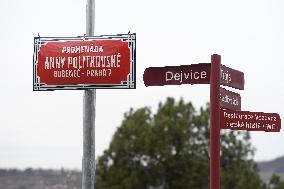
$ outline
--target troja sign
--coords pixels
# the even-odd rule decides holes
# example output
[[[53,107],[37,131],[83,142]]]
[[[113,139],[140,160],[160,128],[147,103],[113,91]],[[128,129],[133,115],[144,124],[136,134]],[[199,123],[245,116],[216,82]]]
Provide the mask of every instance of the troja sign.
[[[155,67],[151,67],[147,68],[144,72],[143,78],[145,86],[157,86],[170,85],[191,84],[209,84],[210,82],[210,68],[211,64],[203,63],[199,64],[185,65],[177,66]]]
[[[220,115],[221,125],[221,129],[241,130],[256,131],[277,132],[279,132],[281,128],[281,122],[279,114],[275,113],[252,112],[246,111],[221,110]]]
[[[221,75],[221,80],[220,80],[222,85],[229,86],[238,89],[243,90],[244,88],[244,73],[225,66],[223,65],[221,65],[221,70],[220,77]]]
[[[74,89],[103,88],[135,88],[135,45],[136,39],[135,34],[127,34],[123,35],[111,36],[89,37],[63,38],[49,38],[35,37],[34,50],[34,90]]]

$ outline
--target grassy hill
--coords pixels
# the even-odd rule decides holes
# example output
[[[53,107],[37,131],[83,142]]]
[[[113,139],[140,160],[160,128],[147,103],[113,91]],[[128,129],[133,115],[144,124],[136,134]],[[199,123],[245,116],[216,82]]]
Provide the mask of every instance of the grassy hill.
[[[263,180],[267,182],[270,178],[273,173],[277,174],[279,176],[284,180],[284,156],[282,157],[280,157],[273,160],[269,161],[258,162],[258,167],[260,171],[260,175]]]

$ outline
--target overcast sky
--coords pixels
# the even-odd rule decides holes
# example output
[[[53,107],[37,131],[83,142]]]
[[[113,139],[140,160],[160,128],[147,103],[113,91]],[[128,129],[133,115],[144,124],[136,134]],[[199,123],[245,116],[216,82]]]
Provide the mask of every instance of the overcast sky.
[[[98,157],[107,148],[114,132],[121,122],[124,112],[128,111],[130,107],[137,108],[145,106],[149,106],[155,109],[159,101],[163,101],[168,97],[183,98],[187,101],[192,101],[196,107],[204,106],[209,100],[209,85],[190,85],[155,87],[145,87],[142,78],[145,68],[152,66],[164,66],[193,64],[210,62],[210,56],[215,53],[222,55],[222,64],[241,71],[245,72],[245,91],[232,90],[242,95],[242,110],[279,113],[283,123],[284,117],[284,81],[283,77],[284,65],[284,0],[200,0],[196,1],[180,0],[171,1],[167,0],[96,0],[95,35],[125,33],[129,31],[137,33],[137,90],[97,90],[96,121],[96,153]],[[56,168],[64,167],[81,169],[83,121],[83,91],[69,91],[33,92],[33,38],[39,34],[43,36],[77,36],[85,34],[85,0],[0,0],[0,56],[0,84],[1,90],[0,97],[0,167],[15,167],[20,168],[33,167]],[[284,155],[284,129],[279,133],[251,132],[253,144],[256,148],[255,160],[268,160]]]

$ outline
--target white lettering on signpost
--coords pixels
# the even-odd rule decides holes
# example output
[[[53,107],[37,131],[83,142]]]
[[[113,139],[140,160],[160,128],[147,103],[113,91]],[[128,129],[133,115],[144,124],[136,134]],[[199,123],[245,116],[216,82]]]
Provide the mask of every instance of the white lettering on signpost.
[[[199,79],[199,72],[195,72],[194,75],[194,79]]]
[[[70,77],[75,78],[80,78],[79,72],[81,71],[79,70],[62,70],[58,71],[54,71],[53,73],[53,77],[56,78],[66,78]]]
[[[206,76],[206,71],[197,72],[199,71],[193,72],[191,69],[189,72],[185,72],[181,71],[177,73],[172,73],[174,72],[168,71],[166,73],[166,81],[170,81],[172,80],[179,81],[179,83],[181,83],[185,80],[193,80],[206,79],[207,75]]]
[[[119,52],[117,55],[117,61],[116,61],[117,63],[117,67],[120,67],[120,62],[121,54]]]
[[[83,45],[81,46],[74,46],[62,47],[62,48],[61,52],[67,54],[84,53],[84,52],[88,53],[91,52],[95,53],[98,52],[102,52],[104,51],[102,46],[95,46],[91,45],[85,46],[87,45]]]
[[[65,57],[46,57],[45,60],[44,68],[47,69],[57,68],[60,69],[60,68],[64,68],[65,61]]]
[[[78,66],[78,58],[77,57],[73,57],[73,61],[72,59],[73,64],[73,68],[76,68],[77,70]]]
[[[221,78],[227,82],[225,83],[230,83],[232,79],[231,76],[231,75],[228,71],[226,72],[223,71],[223,69],[221,69]]]
[[[107,70],[105,69],[101,69],[103,70],[87,70],[87,76],[96,77],[103,77],[107,76]],[[109,74],[110,76],[110,71]]]
[[[228,95],[222,96],[220,94],[220,100],[225,103],[226,103],[236,106],[240,105],[239,104],[239,102],[237,96],[236,98],[232,97],[234,98],[230,98]]]
[[[201,74],[201,79],[205,79],[206,77],[206,71],[202,71]]]
[[[172,80],[173,76],[173,73],[169,71],[167,72],[166,73],[166,81],[168,81]],[[170,78],[169,79],[169,77],[170,77]]]
[[[47,70],[56,68],[57,69],[64,69],[65,67],[69,69],[72,68],[78,69],[89,68],[118,68],[122,66],[120,64],[122,55],[118,52],[117,54],[105,56],[78,56],[58,57],[45,57],[44,65],[44,69]],[[66,48],[66,51],[68,51],[68,48]],[[66,61],[66,66],[65,64]]]
[[[66,47],[63,47],[62,49],[62,53],[65,53],[66,51]]]
[[[225,112],[224,113],[224,116],[226,119],[228,114]]]
[[[70,64],[72,67],[72,57],[68,57],[68,68],[70,68]]]
[[[179,73],[175,73],[174,76],[174,80],[178,81],[179,79],[180,81],[180,77],[181,79],[180,83],[182,80],[182,78],[180,74]]]
[[[187,81],[188,77],[189,79],[190,73],[184,73],[184,77]]]
[[[269,124],[267,125],[267,129],[273,129],[273,126]]]
[[[116,55],[112,55],[111,58],[111,66],[114,67],[115,67],[116,57]]]
[[[95,57],[93,56],[90,57],[89,55],[90,59],[90,63],[89,66],[91,67],[95,67]]]
[[[96,67],[100,67],[100,57],[98,56],[96,56]]]
[[[50,69],[48,58],[49,57],[46,57],[45,64],[45,69]]]

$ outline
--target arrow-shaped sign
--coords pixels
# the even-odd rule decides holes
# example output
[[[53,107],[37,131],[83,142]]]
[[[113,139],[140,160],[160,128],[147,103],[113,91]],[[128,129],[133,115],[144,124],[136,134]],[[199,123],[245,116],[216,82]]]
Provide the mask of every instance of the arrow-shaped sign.
[[[244,89],[244,73],[225,66],[223,65],[221,65],[221,84],[227,86],[242,90]]]
[[[225,89],[221,87],[220,88],[220,106],[226,109],[237,110],[241,110],[241,98],[240,94],[236,93],[233,92]]]
[[[192,84],[210,84],[210,72],[211,64],[207,63],[201,63],[199,64],[185,65],[177,66],[155,67],[150,67],[146,69],[145,69],[143,77],[144,82],[145,86],[156,86],[171,85]]]
[[[246,111],[223,110],[222,110],[221,111],[220,113],[221,129],[242,130],[255,131],[278,132],[280,132],[281,126],[281,120],[279,114],[275,113],[252,112]]]

